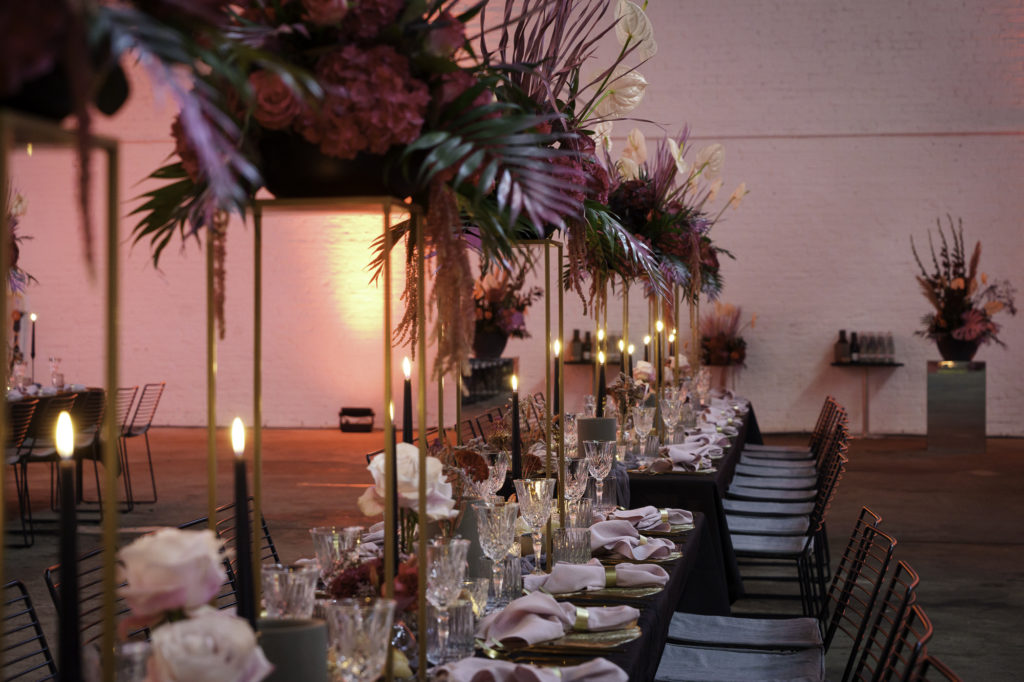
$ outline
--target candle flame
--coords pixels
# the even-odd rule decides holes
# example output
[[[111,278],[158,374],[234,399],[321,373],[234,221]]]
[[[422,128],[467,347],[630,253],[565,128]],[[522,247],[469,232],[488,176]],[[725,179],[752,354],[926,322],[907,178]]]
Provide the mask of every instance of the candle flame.
[[[33,312],[33,313],[30,314],[30,319],[33,323],[37,321],[37,314]]]
[[[651,339],[650,335],[645,335],[643,339],[643,341],[644,345],[648,345],[650,343]]]
[[[393,421],[394,419],[394,403],[393,401],[389,403],[389,415],[391,420]]]
[[[635,348],[634,344],[629,344],[627,350],[627,352],[631,355],[635,352]]]
[[[68,411],[61,411],[57,421],[55,439],[56,449],[61,458],[66,459],[72,457],[74,450],[74,434],[72,422],[70,415]]]
[[[625,347],[624,341],[621,339],[619,339],[618,344],[618,348],[620,352],[620,353],[624,351]]]
[[[511,378],[511,386],[513,391],[517,392],[518,390],[518,381],[517,376],[513,374]]]
[[[657,320],[655,325],[657,333],[661,333],[664,329],[664,325],[662,320]]]
[[[605,333],[604,329],[598,329],[597,332],[597,339],[599,342],[604,340],[605,334]]]
[[[34,150],[33,145],[31,142],[26,145],[26,152],[29,157],[33,157],[33,152]]]
[[[674,332],[673,332],[669,335],[668,339],[670,343],[673,343],[675,340],[676,336]]]
[[[232,446],[234,453],[237,457],[242,457],[245,447],[245,428],[241,419],[237,417],[232,421],[231,436]]]
[[[603,351],[599,351],[598,354],[598,361],[601,365],[605,364],[605,355]]]
[[[560,340],[556,339],[553,344],[553,349],[554,355],[556,358],[560,355],[561,345]]]
[[[407,357],[403,357],[402,364],[402,368],[404,375],[407,380],[410,379],[412,370],[410,357],[406,356]]]

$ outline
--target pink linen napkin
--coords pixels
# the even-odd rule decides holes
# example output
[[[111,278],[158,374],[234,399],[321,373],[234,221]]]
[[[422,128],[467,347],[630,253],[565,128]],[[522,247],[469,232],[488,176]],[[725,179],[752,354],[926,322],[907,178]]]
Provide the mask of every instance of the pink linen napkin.
[[[524,588],[530,592],[540,590],[555,595],[608,587],[606,569],[596,558],[585,564],[575,564],[557,563],[550,574],[524,576]],[[622,563],[612,567],[614,571],[614,586],[627,587],[662,586],[668,582],[670,576],[662,567],[651,564],[640,564]]]
[[[609,515],[608,520],[629,520],[639,531],[669,531],[672,525],[691,524],[693,520],[692,514],[687,510],[668,508],[663,511],[652,505],[643,507],[630,510],[616,510]]]
[[[728,448],[731,444],[728,437],[717,432],[711,433],[702,433],[686,436],[686,444],[696,443],[706,445],[713,445],[724,448]]]
[[[570,603],[557,601],[550,595],[539,591],[512,601],[504,610],[486,616],[477,624],[476,635],[489,646],[499,642],[506,643],[513,641],[534,644],[559,638],[568,630],[575,629],[593,632],[620,629],[637,619],[640,613],[636,608],[624,605],[601,607],[589,607],[585,609],[586,617],[581,620],[577,607]]]
[[[664,538],[649,538],[641,536],[637,530],[629,521],[621,520],[610,520],[597,523],[591,526],[591,545],[593,551],[604,551],[634,560],[659,559],[668,557],[675,548],[674,543]]]
[[[710,454],[710,449],[716,446],[689,444],[677,444],[665,446],[661,449],[675,465],[687,471],[697,471],[711,467]]]
[[[439,675],[438,679],[450,682],[581,682],[585,680],[589,682],[627,682],[628,677],[622,669],[604,658],[597,658],[580,665],[557,668],[543,668],[529,664],[472,657],[451,663],[436,669]]]

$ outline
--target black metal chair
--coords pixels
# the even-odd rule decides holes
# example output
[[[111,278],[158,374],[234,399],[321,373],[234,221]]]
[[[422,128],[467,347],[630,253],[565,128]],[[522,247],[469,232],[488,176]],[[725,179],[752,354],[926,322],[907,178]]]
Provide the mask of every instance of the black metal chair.
[[[745,463],[754,460],[788,460],[794,462],[798,462],[802,460],[813,460],[818,452],[817,448],[827,435],[830,421],[834,415],[834,410],[838,405],[832,396],[827,396],[818,417],[807,446],[782,446],[745,444],[741,458],[741,462]]]
[[[23,490],[18,468],[21,447],[27,435],[33,416],[38,404],[38,399],[27,399],[8,404],[8,414],[9,424],[8,437],[5,449],[6,463],[12,465],[15,476],[15,481],[23,541],[22,546],[27,547],[32,545],[30,530],[28,523],[31,516],[31,509],[27,505],[28,499],[27,490]]]
[[[104,596],[102,574],[105,548],[100,547],[80,555],[78,561],[79,598],[80,612],[80,631],[83,646],[96,642],[102,637],[103,627],[103,610]],[[44,577],[50,596],[59,618],[62,612],[60,593],[61,565],[56,563],[45,570]],[[128,632],[125,639],[132,640],[149,640],[149,631],[146,627]],[[120,617],[131,611],[121,596],[115,598],[115,616]],[[118,588],[123,587],[126,583],[120,582]],[[116,552],[116,547],[109,550]]]
[[[920,581],[919,577],[912,567],[904,561],[899,561],[882,598],[858,660],[849,660],[843,679],[860,681],[889,680],[905,665],[905,673],[908,679],[922,648],[931,635],[931,624],[920,610],[912,613],[911,608],[916,600],[915,591]],[[905,651],[909,643],[910,651]]]
[[[157,501],[157,493],[151,448],[148,437],[148,433],[152,426],[154,416],[165,388],[165,382],[145,384],[139,397],[131,421],[122,436],[123,452],[123,460],[125,483],[130,493],[129,505],[140,504],[151,504]],[[127,444],[128,439],[140,436],[144,438],[153,498],[145,499],[136,499],[130,480],[130,468]]]
[[[56,679],[58,671],[30,596],[24,584],[18,580],[13,580],[4,585],[2,674],[5,681],[22,680],[42,681]]]
[[[936,682],[940,680],[944,680],[948,682],[961,682],[961,678],[940,660],[930,654],[923,655],[923,657],[918,668],[910,677],[911,682]]]

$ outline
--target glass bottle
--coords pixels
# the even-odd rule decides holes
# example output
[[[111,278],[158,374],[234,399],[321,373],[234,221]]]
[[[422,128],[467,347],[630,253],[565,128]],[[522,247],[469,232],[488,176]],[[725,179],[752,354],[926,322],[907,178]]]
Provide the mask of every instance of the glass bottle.
[[[859,341],[857,332],[851,332],[850,349],[850,361],[853,363],[857,363],[861,361],[861,346]]]
[[[846,337],[846,330],[840,330],[838,339],[834,345],[834,362],[839,363],[846,363],[850,362],[850,345]]]

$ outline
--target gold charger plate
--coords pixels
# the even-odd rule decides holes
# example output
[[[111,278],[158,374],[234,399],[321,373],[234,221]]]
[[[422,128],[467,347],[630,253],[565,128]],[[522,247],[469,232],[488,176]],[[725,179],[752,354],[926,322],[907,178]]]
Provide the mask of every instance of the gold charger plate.
[[[598,556],[603,565],[613,565],[621,563],[629,563],[648,564],[652,563],[659,564],[669,564],[683,557],[683,553],[677,550],[672,552],[666,557],[661,558],[633,559],[615,555]]]
[[[573,601],[605,601],[609,600],[624,601],[638,601],[659,593],[663,590],[664,586],[656,586],[628,587],[616,586],[593,590],[584,590],[575,592],[551,595],[557,599],[569,599]]]
[[[692,522],[688,524],[684,524],[672,525],[668,531],[645,530],[643,533],[651,537],[664,537],[677,535],[694,530],[695,526]]]
[[[493,647],[484,646],[483,641],[477,640],[476,645],[490,658],[501,658],[530,659],[568,656],[573,657],[584,657],[593,656],[595,651],[606,651],[620,648],[642,636],[642,629],[635,623],[622,629],[598,632],[572,631],[559,638],[531,645],[518,646],[514,645],[510,646],[499,644]]]

